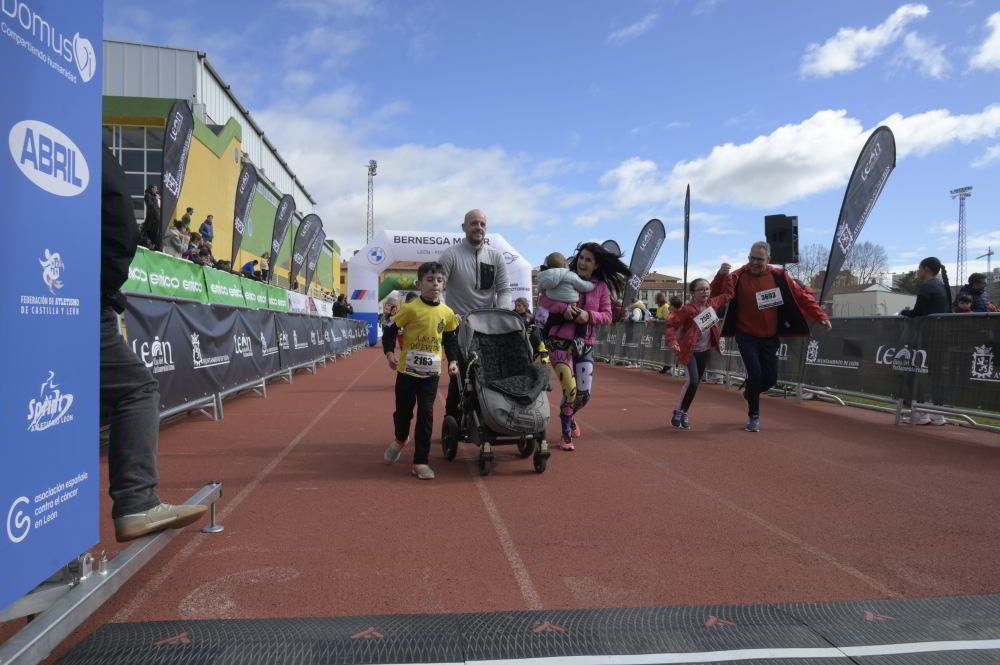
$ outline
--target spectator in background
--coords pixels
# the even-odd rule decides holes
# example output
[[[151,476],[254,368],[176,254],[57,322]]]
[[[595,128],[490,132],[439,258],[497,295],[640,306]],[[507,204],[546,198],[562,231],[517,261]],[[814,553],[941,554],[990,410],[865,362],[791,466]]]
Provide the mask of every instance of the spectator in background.
[[[157,454],[159,430],[159,404],[158,383],[150,371],[125,342],[119,333],[117,315],[125,310],[125,297],[119,290],[126,280],[138,244],[138,228],[124,173],[115,158],[104,146],[102,163],[101,218],[100,402],[101,419],[109,421],[109,443],[108,454],[109,488],[116,539],[122,542],[167,529],[181,528],[199,519],[207,510],[206,506],[172,505],[161,502],[155,490],[158,483]]]
[[[243,276],[251,279],[255,277],[255,272],[257,268],[259,261],[255,259],[247,262],[241,268],[242,277]]]
[[[188,247],[183,253],[181,258],[193,261],[198,257],[203,243],[201,236],[196,232],[194,232],[190,235]]]
[[[214,216],[209,214],[199,227],[199,233],[205,240],[211,242],[214,238],[214,230],[213,226]]]
[[[953,308],[953,313],[970,313],[974,312],[973,305],[973,297],[966,293],[963,293],[959,295]]]
[[[643,301],[636,299],[627,307],[626,314],[626,321],[635,322],[644,322],[651,316]]]
[[[670,310],[679,308],[683,306],[683,302],[681,298],[676,296],[672,296],[668,301]]]
[[[927,257],[921,261],[918,267],[916,278],[920,282],[915,305],[900,312],[901,316],[913,318],[950,312],[951,293],[946,268],[937,257]],[[944,417],[938,414],[929,414],[922,411],[915,413],[911,410],[909,414],[902,415],[900,421],[907,424],[924,425],[930,424],[939,425],[946,425]],[[940,390],[940,384],[933,384],[932,389],[932,401],[939,405],[943,400]],[[910,374],[904,379],[908,382],[907,389],[912,395],[914,375]],[[911,399],[904,399],[903,404],[908,408],[911,404]]]
[[[383,311],[379,314],[378,321],[379,325],[383,330],[392,323],[392,319],[399,310],[398,302],[395,298],[389,297],[383,304]]]
[[[971,311],[976,312],[994,312],[998,311],[997,307],[990,301],[990,297],[987,291],[987,283],[986,276],[981,273],[974,273],[969,276],[967,284],[961,287],[959,294],[969,296],[972,302]]]
[[[661,320],[666,320],[670,315],[669,311],[670,309],[666,295],[662,292],[658,292],[655,297],[656,310],[655,313],[655,318]]]
[[[140,244],[154,250],[160,249],[161,239],[159,236],[160,231],[161,209],[161,201],[158,189],[156,185],[151,185],[144,191],[145,213],[145,218],[141,229]]]
[[[194,209],[188,206],[184,215],[182,216],[181,220],[186,228],[189,230],[193,222]]]
[[[184,228],[183,220],[175,220],[173,224],[166,234],[163,251],[169,255],[180,259],[187,249],[189,244],[189,237]]]
[[[261,281],[268,281],[270,272],[269,269],[269,258],[266,254],[261,256],[259,265],[261,278]]]
[[[198,254],[195,260],[195,262],[208,267],[212,267],[216,262],[212,254],[210,243],[203,243],[199,250]]]
[[[418,296],[417,292],[413,291],[409,291],[405,296],[404,303],[409,303],[416,299]]]
[[[523,297],[518,297],[515,301],[514,311],[521,317],[524,322],[526,327],[530,329],[532,322],[532,314],[530,310],[529,304],[527,299]]]
[[[345,318],[354,313],[353,307],[346,299],[345,294],[340,294],[333,306],[333,313],[334,317]]]

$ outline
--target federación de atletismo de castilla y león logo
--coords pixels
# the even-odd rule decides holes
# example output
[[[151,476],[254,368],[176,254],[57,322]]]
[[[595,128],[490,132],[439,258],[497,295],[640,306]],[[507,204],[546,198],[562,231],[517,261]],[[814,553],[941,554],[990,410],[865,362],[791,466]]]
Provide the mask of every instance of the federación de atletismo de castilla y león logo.
[[[57,289],[63,288],[63,284],[60,278],[61,272],[65,266],[63,260],[58,252],[51,252],[47,249],[44,249],[44,259],[39,259],[39,263],[42,268],[42,278],[50,293],[54,294]]]

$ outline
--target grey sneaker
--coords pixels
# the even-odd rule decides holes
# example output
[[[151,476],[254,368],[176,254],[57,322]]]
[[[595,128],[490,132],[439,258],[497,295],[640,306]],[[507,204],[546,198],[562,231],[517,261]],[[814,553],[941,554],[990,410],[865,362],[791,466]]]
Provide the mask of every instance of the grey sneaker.
[[[429,465],[425,464],[418,464],[413,466],[412,472],[418,479],[425,480],[430,480],[435,478],[435,474]]]
[[[387,447],[384,453],[383,458],[387,464],[392,464],[398,461],[405,444],[401,444],[396,441],[392,441]]]
[[[749,419],[745,426],[745,431],[750,432],[760,432],[760,416],[754,416],[749,418]]]
[[[196,521],[207,512],[208,507],[200,505],[183,505],[177,506],[161,503],[146,512],[127,515],[114,520],[116,539],[121,543],[163,530],[182,528]]]

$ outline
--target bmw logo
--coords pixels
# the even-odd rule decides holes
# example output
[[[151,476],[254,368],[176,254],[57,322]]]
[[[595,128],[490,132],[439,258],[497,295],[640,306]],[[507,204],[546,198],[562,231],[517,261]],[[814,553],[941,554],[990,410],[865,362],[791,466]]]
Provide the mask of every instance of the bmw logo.
[[[384,262],[386,258],[385,251],[380,247],[374,247],[367,251],[367,257],[370,263],[374,265],[378,265]]]

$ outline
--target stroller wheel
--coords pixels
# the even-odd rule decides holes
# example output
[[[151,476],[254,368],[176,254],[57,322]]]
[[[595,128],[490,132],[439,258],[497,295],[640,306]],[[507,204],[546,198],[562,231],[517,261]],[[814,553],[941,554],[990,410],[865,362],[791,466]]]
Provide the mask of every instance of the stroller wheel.
[[[447,461],[453,461],[457,454],[460,433],[458,424],[452,416],[446,416],[443,427],[442,444],[443,455]]]
[[[529,437],[525,437],[517,443],[517,448],[519,456],[523,458],[526,458],[532,455],[535,451],[536,446],[534,438]]]
[[[480,476],[484,476],[489,475],[492,470],[493,462],[492,455],[481,454],[479,458],[478,467]]]
[[[540,474],[545,472],[547,464],[547,457],[541,455],[536,453],[533,459],[533,464],[535,472]]]

